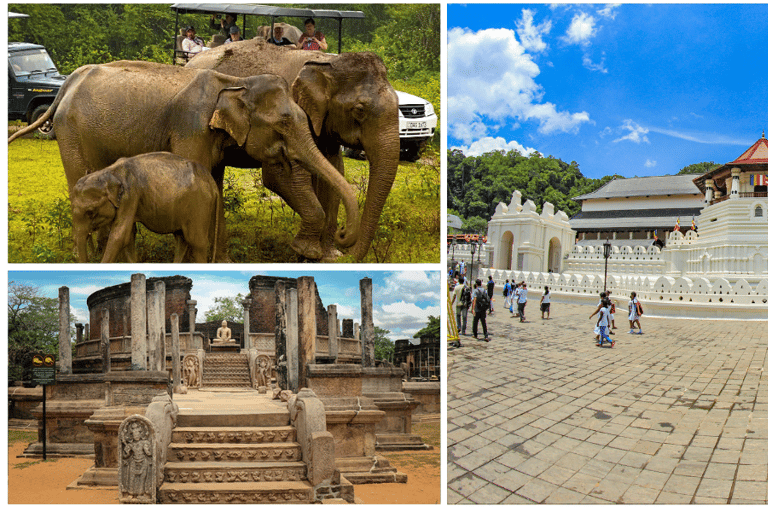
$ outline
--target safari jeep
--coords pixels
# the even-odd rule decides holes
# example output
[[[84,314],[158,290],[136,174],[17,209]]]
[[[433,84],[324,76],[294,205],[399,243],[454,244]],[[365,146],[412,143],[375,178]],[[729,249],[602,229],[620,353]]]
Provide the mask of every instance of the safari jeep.
[[[9,44],[8,49],[9,83],[8,94],[8,119],[25,121],[31,124],[44,114],[55,98],[66,77],[59,74],[58,70],[44,47],[36,44],[14,42]],[[51,139],[55,137],[50,120],[39,128],[39,132],[43,137]]]

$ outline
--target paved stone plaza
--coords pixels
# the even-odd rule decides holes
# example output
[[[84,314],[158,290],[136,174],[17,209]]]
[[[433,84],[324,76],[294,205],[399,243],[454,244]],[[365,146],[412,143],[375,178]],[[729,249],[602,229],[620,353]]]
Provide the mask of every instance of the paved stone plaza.
[[[591,307],[559,304],[554,299],[551,320],[541,320],[537,299],[528,305],[528,323],[522,324],[503,309],[488,317],[490,343],[462,336],[462,348],[448,350],[448,503],[632,503],[636,504],[729,503],[767,503],[768,490],[768,323],[758,322],[672,320],[642,317],[643,336],[629,335],[625,311],[617,311],[616,348],[596,348],[592,334]]]

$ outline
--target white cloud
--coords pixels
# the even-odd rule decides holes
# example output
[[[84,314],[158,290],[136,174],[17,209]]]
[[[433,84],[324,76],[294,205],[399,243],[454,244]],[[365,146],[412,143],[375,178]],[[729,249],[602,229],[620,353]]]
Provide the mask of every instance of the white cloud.
[[[582,123],[590,122],[588,112],[572,113],[559,110],[550,102],[542,103],[544,90],[534,79],[541,73],[539,68],[516,37],[514,31],[506,29],[488,29],[475,32],[460,28],[452,28],[448,34],[448,108],[450,112],[449,131],[451,136],[468,145],[475,141],[491,135],[487,121],[502,126],[509,121],[515,122],[532,120],[540,122],[539,131],[545,134],[556,132],[576,133]]]
[[[523,47],[528,51],[533,52],[541,52],[547,49],[547,44],[543,41],[542,36],[549,34],[553,24],[548,20],[538,25],[534,25],[533,18],[535,11],[527,9],[523,9],[521,19],[516,21],[517,34]]]
[[[628,131],[628,133],[622,137],[614,140],[613,142],[619,142],[624,140],[628,140],[639,144],[640,142],[650,143],[647,134],[650,130],[642,127],[630,119],[624,121],[620,129]]]
[[[460,149],[465,156],[479,156],[495,150],[502,150],[508,152],[515,150],[519,152],[526,157],[537,151],[533,148],[528,148],[524,147],[516,141],[511,141],[507,142],[503,137],[484,137],[468,146],[461,146],[453,149]]]
[[[428,324],[429,316],[440,316],[441,309],[438,301],[435,305],[422,308],[411,302],[400,301],[384,305],[380,308],[374,311],[374,324],[380,327],[391,331],[390,339],[394,340],[399,338],[410,337]]]
[[[590,44],[590,39],[596,34],[596,22],[594,17],[586,13],[582,12],[572,18],[571,23],[562,39],[566,44],[581,45],[586,45]]]
[[[656,167],[657,163],[657,161],[653,161],[649,159],[647,159],[644,165],[645,165],[646,168],[651,168]]]
[[[646,130],[680,139],[698,143],[721,145],[719,144],[742,146],[749,146],[755,142],[753,140],[735,138],[728,135],[713,134],[707,133],[688,133],[677,130],[671,130],[660,128],[650,127]]]
[[[599,134],[600,137],[603,138],[608,135],[610,135],[613,133],[612,129],[608,126],[606,126]]]
[[[619,8],[620,4],[608,4],[603,8],[596,11],[600,16],[611,20],[615,19],[616,15],[616,10]]]
[[[591,71],[598,71],[602,73],[609,73],[605,65],[605,53],[603,53],[600,63],[594,63],[591,59],[587,54],[584,55],[582,61],[584,67]]]

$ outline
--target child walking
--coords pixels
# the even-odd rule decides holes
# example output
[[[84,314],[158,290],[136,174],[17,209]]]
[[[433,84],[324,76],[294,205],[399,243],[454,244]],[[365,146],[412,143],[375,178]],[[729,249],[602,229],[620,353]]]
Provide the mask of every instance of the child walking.
[[[630,296],[629,307],[629,325],[630,329],[628,334],[635,334],[634,329],[634,324],[637,324],[638,331],[637,334],[643,334],[639,320],[640,316],[642,315],[641,308],[638,301],[636,297],[636,292],[632,291]]]
[[[548,286],[545,286],[544,292],[541,298],[540,303],[541,317],[543,320],[545,311],[547,315],[547,319],[549,319],[550,311],[550,292]]]
[[[608,336],[609,316],[610,307],[608,300],[604,298],[601,302],[600,307],[588,317],[591,319],[594,315],[599,313],[598,321],[597,323],[600,331],[599,338],[599,342],[596,343],[597,346],[602,346],[603,342],[606,341],[610,342],[612,348],[615,346],[615,342]]]

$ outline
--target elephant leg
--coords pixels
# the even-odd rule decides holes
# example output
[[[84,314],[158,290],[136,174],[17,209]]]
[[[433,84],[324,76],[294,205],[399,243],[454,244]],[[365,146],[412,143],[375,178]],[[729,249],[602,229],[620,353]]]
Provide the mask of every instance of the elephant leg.
[[[281,196],[286,202],[301,217],[301,224],[298,232],[291,243],[291,247],[298,253],[309,259],[318,260],[324,256],[320,242],[325,216],[323,209],[314,191],[312,175],[296,163],[291,163],[290,171],[278,164],[265,165],[263,169],[263,180],[266,187]]]
[[[138,260],[136,249],[135,242],[138,226],[134,223],[131,233],[130,239],[128,243],[123,252],[123,255],[127,263],[136,263]]]
[[[226,232],[224,206],[223,185],[225,165],[221,163],[213,168],[211,172],[218,189],[219,194],[218,209],[218,222],[216,250],[216,254],[212,261],[226,263],[233,263],[228,254],[228,237]]]
[[[189,223],[182,228],[183,240],[189,249],[188,253],[193,263],[208,263],[209,233],[211,226],[206,218],[201,218]]]
[[[174,263],[182,263],[187,253],[188,246],[186,242],[184,237],[181,232],[174,232],[175,245],[174,258]]]
[[[335,247],[334,239],[338,226],[338,215],[340,202],[340,198],[329,184],[323,180],[318,180],[317,189],[317,196],[325,214],[325,219],[321,239],[321,245],[323,252],[323,260],[334,261],[343,254]],[[339,172],[343,177],[345,173],[343,159],[339,150],[336,154],[327,157],[329,161]]]

